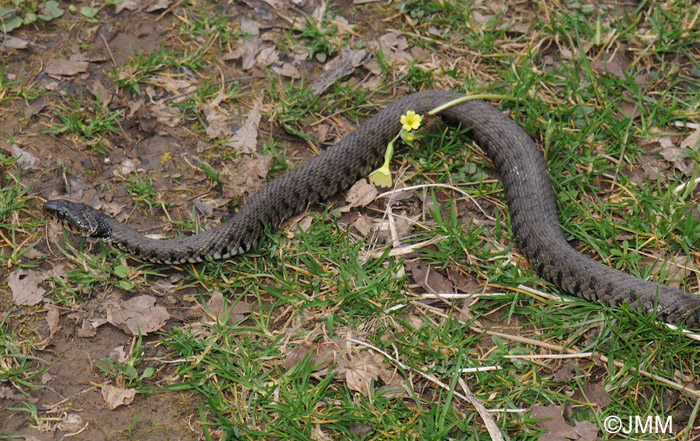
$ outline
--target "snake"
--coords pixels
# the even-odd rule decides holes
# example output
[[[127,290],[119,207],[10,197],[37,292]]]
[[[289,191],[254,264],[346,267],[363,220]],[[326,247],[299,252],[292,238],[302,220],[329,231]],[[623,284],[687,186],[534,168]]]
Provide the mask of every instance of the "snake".
[[[432,90],[410,94],[394,101],[318,156],[272,179],[259,190],[228,220],[200,233],[175,239],[152,239],[90,206],[63,199],[50,200],[43,205],[47,216],[71,231],[88,237],[101,239],[143,260],[165,264],[182,264],[229,258],[249,251],[265,235],[265,228],[278,229],[284,220],[306,209],[309,205],[326,200],[344,191],[382,163],[388,144],[402,129],[401,116],[410,110],[422,114],[466,95],[456,92]],[[560,225],[558,204],[545,158],[531,137],[513,120],[488,103],[474,99],[448,107],[436,113],[448,124],[462,126],[490,158],[503,183],[514,239],[521,253],[542,278],[552,283],[566,294],[592,302],[615,307],[627,304],[629,310],[692,329],[700,329],[700,295],[635,277],[595,261],[576,250],[567,240]]]

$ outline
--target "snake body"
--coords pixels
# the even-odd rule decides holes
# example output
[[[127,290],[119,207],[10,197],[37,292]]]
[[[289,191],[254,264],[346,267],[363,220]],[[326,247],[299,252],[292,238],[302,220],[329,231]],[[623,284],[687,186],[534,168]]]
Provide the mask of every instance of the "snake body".
[[[169,264],[228,258],[248,251],[264,235],[264,227],[277,228],[283,220],[299,212],[309,205],[329,198],[343,191],[381,164],[388,143],[401,129],[400,116],[409,110],[424,113],[464,95],[445,91],[427,91],[409,95],[392,103],[332,147],[313,159],[267,183],[232,218],[216,227],[189,237],[164,240],[149,239],[135,230],[88,206],[64,200],[53,200],[44,204],[47,214],[71,229],[89,237],[100,238],[144,260]],[[559,225],[559,213],[553,188],[543,156],[529,136],[513,121],[484,101],[473,100],[447,108],[438,114],[447,122],[471,128],[469,133],[489,155],[503,181],[510,214],[512,231],[521,252],[542,277],[569,294],[589,301],[616,306],[627,302],[632,310],[642,311],[670,323],[682,324],[690,328],[700,328],[700,296],[649,281],[642,280],[601,264],[581,254],[568,244]]]

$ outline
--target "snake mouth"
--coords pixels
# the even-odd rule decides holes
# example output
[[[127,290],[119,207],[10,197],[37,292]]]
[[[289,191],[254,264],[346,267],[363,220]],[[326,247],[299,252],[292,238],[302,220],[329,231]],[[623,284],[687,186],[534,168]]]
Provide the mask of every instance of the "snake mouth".
[[[60,218],[50,211],[44,210],[46,215],[51,221],[55,222],[60,225],[65,229],[74,234],[81,234],[72,224],[65,219]]]

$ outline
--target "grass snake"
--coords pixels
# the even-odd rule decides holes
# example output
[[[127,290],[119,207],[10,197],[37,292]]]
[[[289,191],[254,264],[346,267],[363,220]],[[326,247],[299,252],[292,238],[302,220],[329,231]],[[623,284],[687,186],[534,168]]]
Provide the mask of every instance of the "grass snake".
[[[309,205],[329,198],[345,190],[382,163],[387,144],[401,130],[400,116],[410,110],[422,114],[463,95],[445,91],[427,91],[409,95],[392,103],[322,154],[267,183],[230,219],[214,228],[188,237],[164,240],[151,239],[110,217],[88,206],[61,199],[49,201],[44,205],[47,215],[73,231],[89,237],[100,238],[142,259],[169,264],[228,258],[249,251],[264,234],[264,225],[277,229],[283,220],[303,210]],[[446,122],[470,128],[470,134],[491,158],[504,184],[512,231],[521,252],[542,277],[569,294],[590,301],[615,306],[628,303],[631,310],[642,311],[669,323],[682,324],[689,328],[700,328],[700,296],[684,291],[637,278],[594,261],[575,250],[567,241],[559,225],[559,212],[548,169],[543,156],[529,136],[515,122],[487,103],[475,99],[443,110],[439,114]]]

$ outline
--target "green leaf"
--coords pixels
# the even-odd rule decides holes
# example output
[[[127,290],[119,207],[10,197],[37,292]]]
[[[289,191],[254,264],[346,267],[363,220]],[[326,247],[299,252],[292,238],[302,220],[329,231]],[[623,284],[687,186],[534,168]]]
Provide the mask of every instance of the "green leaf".
[[[84,16],[91,19],[94,19],[97,14],[99,10],[96,8],[84,6],[80,8],[80,13]]]
[[[23,23],[23,18],[16,16],[4,21],[0,21],[0,31],[8,33],[15,29],[20,27]],[[0,9],[0,13],[2,13],[1,11]]]
[[[126,291],[130,291],[134,289],[135,284],[132,282],[128,280],[120,280],[117,284],[117,286]]]
[[[148,367],[146,368],[145,368],[143,373],[141,376],[142,379],[150,378],[155,372],[155,369],[152,367]]]
[[[128,267],[124,265],[120,264],[121,265],[117,265],[114,269],[114,273],[119,277],[123,279],[128,277],[129,272],[130,272]]]
[[[37,16],[34,12],[28,12],[24,17],[24,21],[23,19],[24,24],[30,24],[36,21],[38,17]]]
[[[57,1],[51,0],[45,3],[41,9],[43,13],[37,16],[43,20],[49,21],[62,16],[64,12]]]
[[[138,378],[138,373],[136,369],[132,366],[130,365],[126,365],[124,369],[124,374],[128,379],[133,380],[137,378]]]

